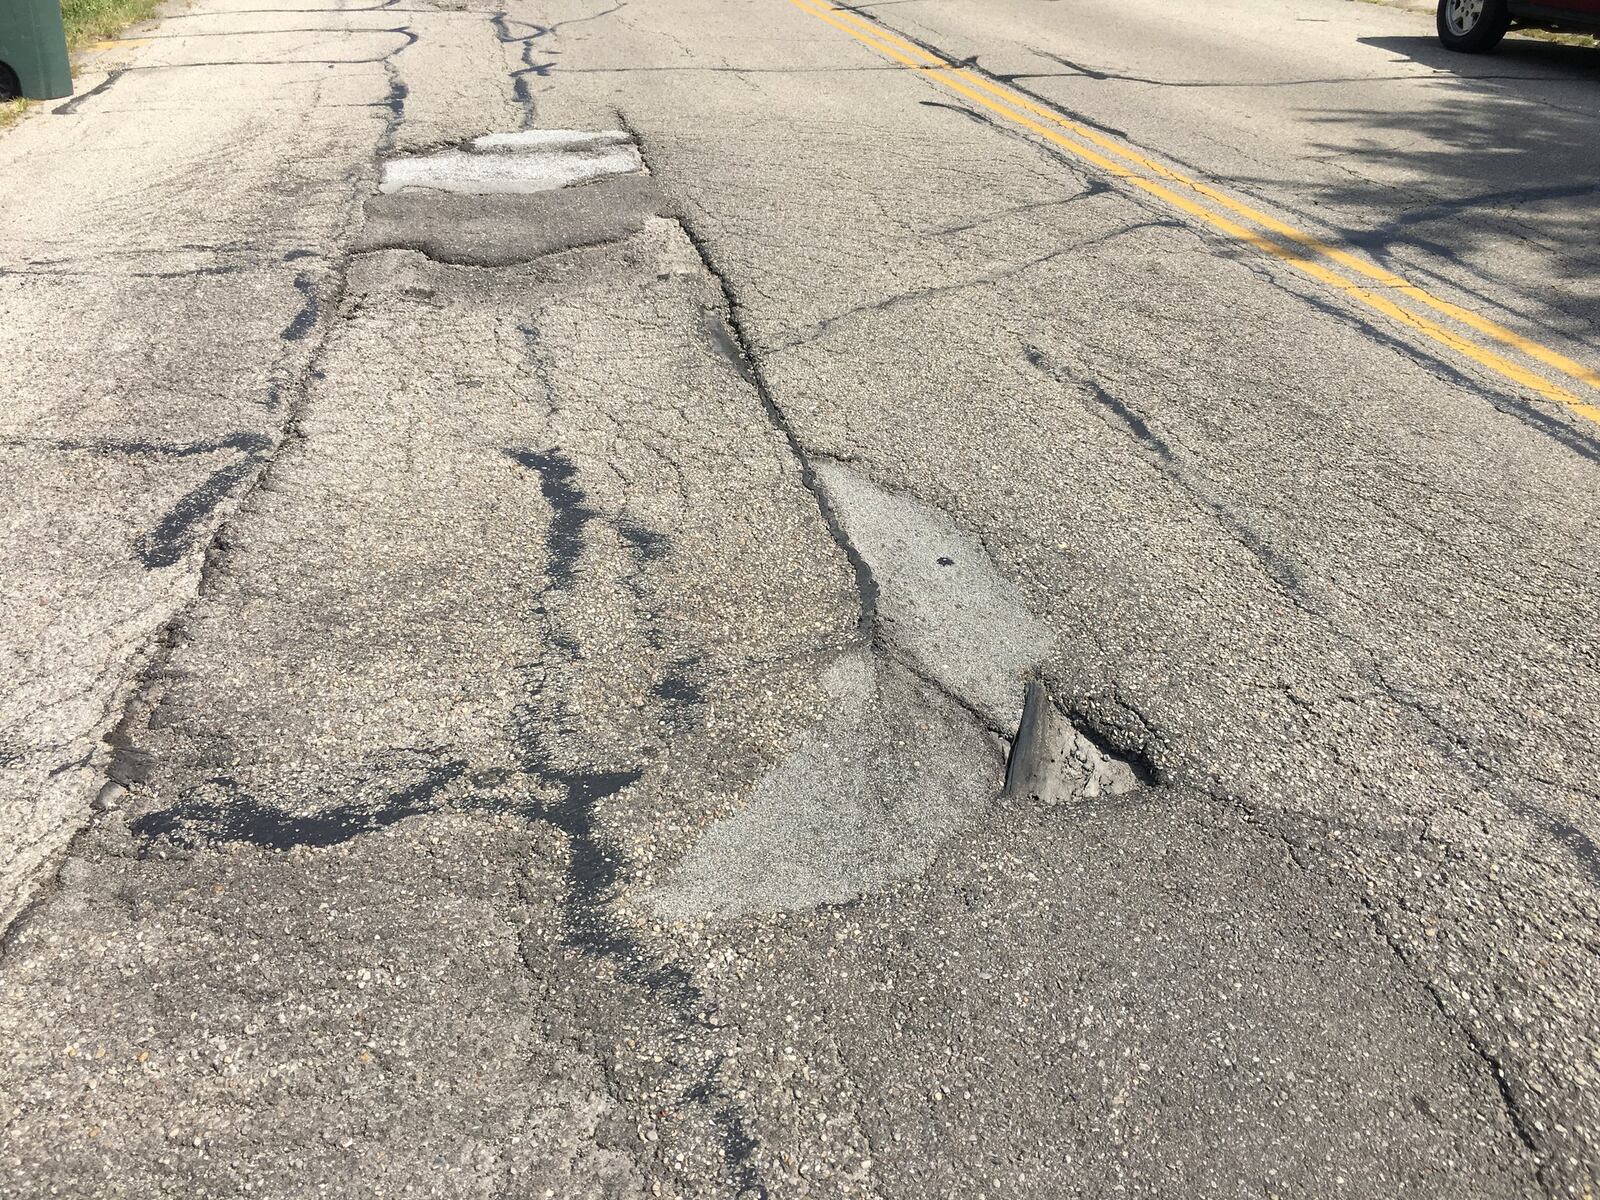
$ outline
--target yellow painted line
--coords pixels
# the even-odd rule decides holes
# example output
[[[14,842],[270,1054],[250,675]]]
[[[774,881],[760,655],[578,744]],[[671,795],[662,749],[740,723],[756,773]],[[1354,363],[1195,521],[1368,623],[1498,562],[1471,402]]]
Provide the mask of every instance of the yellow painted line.
[[[1191,189],[1238,214],[1356,272],[1514,348],[1591,387],[1600,388],[1600,373],[1493,321],[1436,296],[1396,274],[1285,223],[1206,184],[1171,169],[1094,130],[1070,119],[966,68],[959,67],[849,11],[833,8],[845,21],[871,31],[874,38],[898,46],[932,64],[955,69],[979,87],[1026,111],[1039,115],[1126,160]]]
[[[1600,406],[1583,401],[1570,391],[1351,280],[1317,261],[1321,257],[1355,270],[1391,290],[1420,301],[1585,382],[1600,387],[1600,374],[1486,319],[1437,298],[1408,281],[1290,227],[1199,182],[1180,175],[1085,126],[1068,120],[968,70],[836,8],[822,6],[827,0],[790,0],[797,8],[847,34],[890,59],[915,70],[933,82],[968,99],[1235,238],[1287,262],[1308,275],[1552,401],[1600,424]],[[1288,239],[1293,245],[1282,244],[1110,159],[1082,142],[1087,142],[1208,198]],[[1037,115],[1083,139],[1070,139],[1029,115]]]
[[[151,39],[145,38],[134,38],[130,39],[112,39],[100,40],[88,43],[83,47],[85,51],[94,52],[118,49],[136,49],[149,44]]]

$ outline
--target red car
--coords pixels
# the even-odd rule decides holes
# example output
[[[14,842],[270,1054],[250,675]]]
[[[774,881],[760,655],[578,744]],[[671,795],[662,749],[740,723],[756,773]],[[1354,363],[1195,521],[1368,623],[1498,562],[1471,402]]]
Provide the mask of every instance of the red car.
[[[1600,30],[1600,0],[1544,0],[1540,3],[1529,3],[1524,0],[1438,0],[1437,29],[1441,40],[1448,49],[1471,53],[1485,52],[1496,47],[1509,27],[1525,25],[1548,29],[1590,32]]]

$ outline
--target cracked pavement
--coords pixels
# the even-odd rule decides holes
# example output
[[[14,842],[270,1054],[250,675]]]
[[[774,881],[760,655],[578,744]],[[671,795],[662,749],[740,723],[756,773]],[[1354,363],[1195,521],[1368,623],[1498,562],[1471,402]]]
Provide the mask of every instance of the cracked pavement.
[[[988,86],[1195,177],[1593,368],[1596,56],[1514,38],[1492,59],[1445,56],[1418,14],[1332,0],[1234,0],[1177,13],[1153,0],[902,0],[821,12],[807,0],[196,0],[79,64],[78,93],[0,135],[0,369],[13,382],[0,433],[8,544],[0,590],[0,1195],[20,1197],[544,1197],[1591,1196],[1600,1181],[1600,655],[1595,636],[1599,438],[1586,418],[982,104]],[[945,67],[908,71],[883,48],[941,54]]]

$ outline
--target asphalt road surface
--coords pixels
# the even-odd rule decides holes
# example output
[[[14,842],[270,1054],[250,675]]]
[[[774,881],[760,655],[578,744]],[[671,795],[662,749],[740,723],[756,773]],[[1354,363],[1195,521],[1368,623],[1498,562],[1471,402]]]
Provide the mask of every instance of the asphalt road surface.
[[[842,7],[824,0],[197,0],[84,61],[77,98],[36,109],[0,138],[0,670],[0,1196],[33,1197],[879,1197],[1591,1197],[1600,1185],[1600,352],[1600,51],[1512,37],[1492,58],[1441,52],[1426,15],[1343,0],[897,0]]]

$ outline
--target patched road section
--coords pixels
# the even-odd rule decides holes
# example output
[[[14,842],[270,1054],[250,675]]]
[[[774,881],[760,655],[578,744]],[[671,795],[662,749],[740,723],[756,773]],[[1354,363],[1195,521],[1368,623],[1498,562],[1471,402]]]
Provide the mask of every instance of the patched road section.
[[[1425,20],[1338,0],[1233,0],[1189,12],[1158,0],[1011,0],[824,9],[820,0],[408,0],[407,4],[197,0],[83,80],[80,95],[2,134],[0,366],[21,382],[0,429],[0,492],[12,516],[0,616],[0,1193],[21,1198],[396,1196],[610,1200],[1057,1200],[1064,1196],[1583,1198],[1599,1184],[1595,577],[1600,445],[1575,414],[1376,307],[947,86],[1021,95],[1045,124],[1250,193],[1239,202],[1362,250],[1577,360],[1593,305],[1593,240],[1579,237],[1597,136],[1578,120],[1590,80],[1550,48],[1509,47],[1490,75],[1429,55]],[[914,70],[838,26],[945,58]],[[1525,186],[1559,169],[1577,191]]]
[[[742,1106],[724,1075],[727,1038],[689,960],[650,944],[613,910],[618,889],[733,804],[829,702],[815,675],[854,635],[860,611],[853,576],[752,386],[704,337],[721,293],[676,225],[654,217],[633,237],[492,272],[386,249],[357,257],[297,434],[211,558],[203,592],[117,732],[111,772],[121,789],[60,870],[56,899],[13,927],[4,968],[8,1175],[27,1193],[60,1186],[87,1196],[109,1172],[143,1191],[334,1188],[402,1190],[442,1158],[461,1167],[463,1196],[498,1175],[539,1193],[643,1195],[651,1182],[739,1191],[760,1179]],[[740,544],[744,570],[721,569],[729,542]]]

